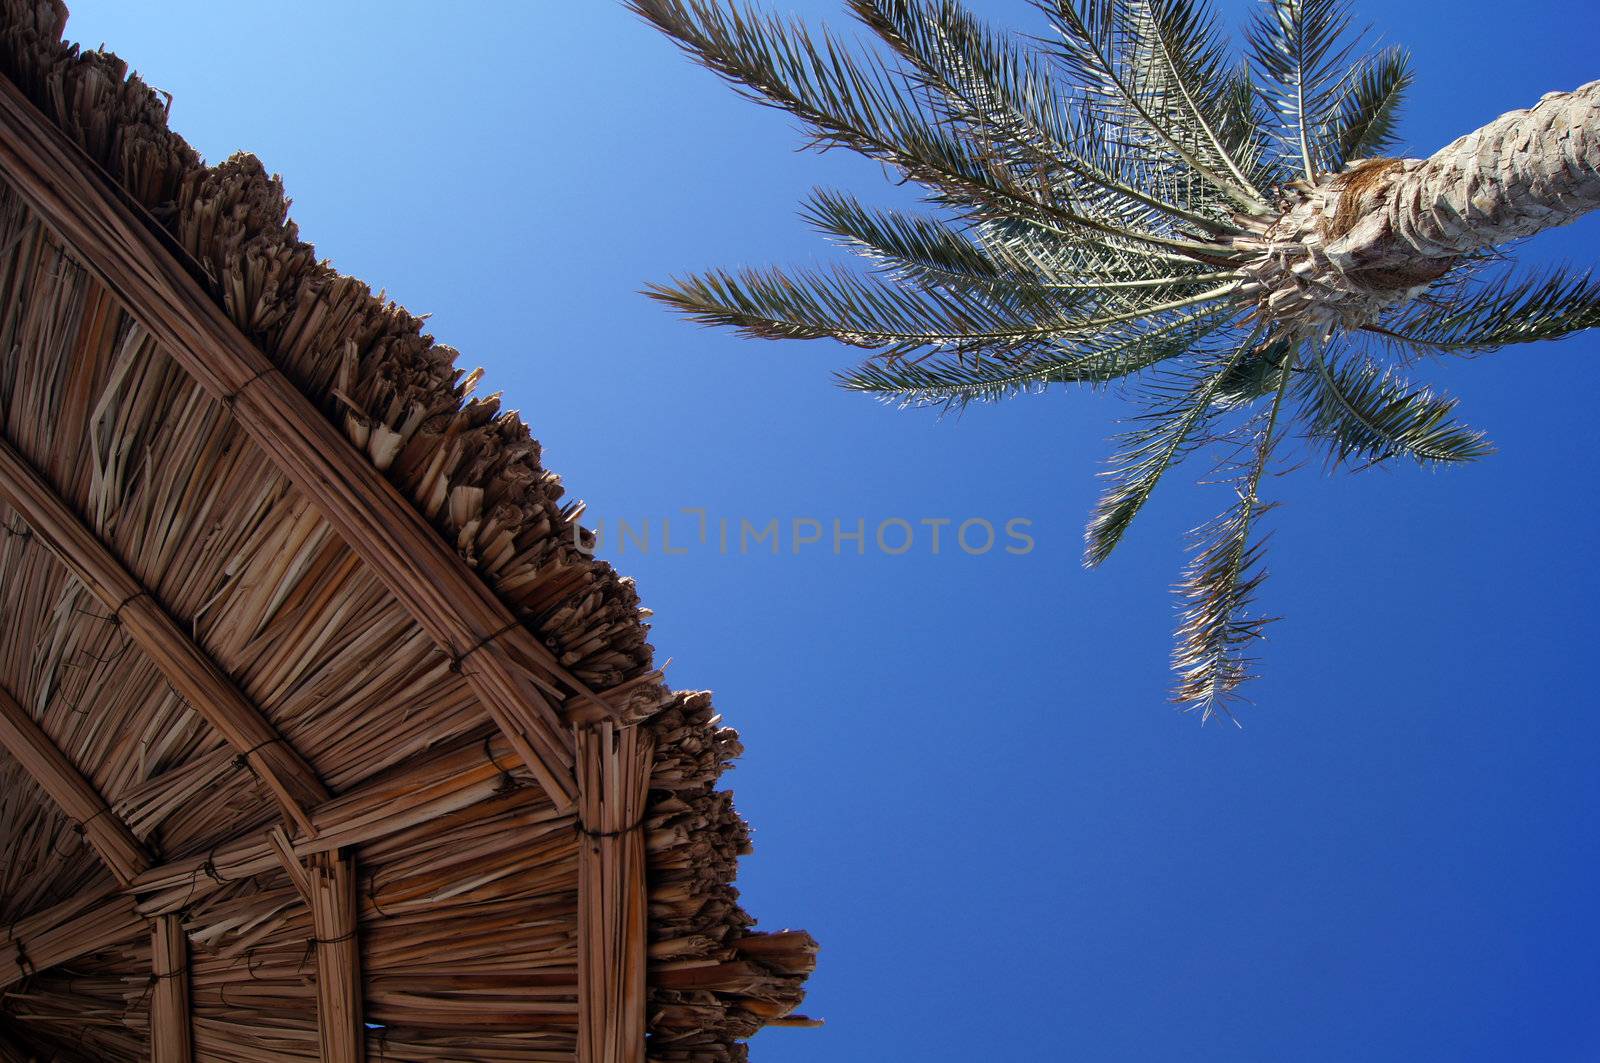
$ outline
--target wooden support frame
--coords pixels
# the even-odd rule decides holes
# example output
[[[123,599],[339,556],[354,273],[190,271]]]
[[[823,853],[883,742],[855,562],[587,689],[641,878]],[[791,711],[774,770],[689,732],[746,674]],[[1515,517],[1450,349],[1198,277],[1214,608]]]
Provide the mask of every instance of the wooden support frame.
[[[636,728],[603,723],[577,731],[579,775],[578,1063],[645,1063],[648,892],[646,878],[647,855],[642,828],[654,750],[648,734]]]
[[[520,764],[520,756],[503,736],[466,741],[358,786],[314,811],[315,835],[290,840],[288,854],[297,859],[377,840],[464,809],[499,794],[509,770]],[[127,889],[141,897],[140,909],[148,913],[172,911],[218,887],[217,878],[231,881],[269,871],[283,862],[282,836],[267,832],[239,836],[202,855],[180,859],[153,868],[138,877]],[[570,820],[570,814],[549,810],[550,818]]]
[[[85,838],[121,886],[128,887],[140,873],[148,871],[154,862],[149,852],[92,785],[10,692],[0,687],[0,743],[78,827]],[[177,915],[150,916],[153,982],[149,998],[152,1063],[192,1063],[192,1024],[189,1000],[187,940]],[[20,936],[8,942],[14,949],[14,963],[20,976],[32,972],[34,962]],[[106,905],[114,922],[121,914],[143,923],[145,917],[114,903]],[[89,924],[105,918],[108,912],[98,907],[87,914]]]
[[[189,968],[189,947],[180,916],[163,914],[152,919],[153,984],[150,996],[150,1046],[152,1063],[192,1063],[194,1054]]]
[[[144,585],[134,577],[21,454],[7,442],[0,439],[0,494],[68,569],[112,614],[115,620],[193,708],[239,752],[276,799],[286,816],[306,832],[313,829],[307,810],[324,802],[329,793],[311,768],[241,692],[218,664],[169,616]]]
[[[67,816],[77,824],[85,839],[119,883],[125,887],[153,864],[148,851],[126,825],[114,815],[106,801],[10,692],[0,687],[0,743]]]
[[[229,407],[239,425],[268,459],[305,495],[442,650],[454,660],[472,659],[464,674],[472,689],[558,807],[571,807],[577,798],[572,743],[559,711],[563,685],[603,718],[616,711],[572,676],[412,506],[230,320],[185,267],[171,241],[154,221],[131,206],[104,174],[9,82],[0,78],[0,169],[28,204],[197,382]]]
[[[381,838],[469,807],[499,793],[507,773],[521,763],[519,754],[501,735],[469,739],[360,786],[312,811],[316,835],[288,841],[279,828],[238,837],[204,854],[153,866],[121,889],[92,891],[68,899],[0,931],[0,990],[31,973],[74,959],[107,944],[137,937],[149,917],[175,913],[230,882],[280,868],[285,857],[296,860]],[[550,810],[551,820],[572,822],[571,813]]]

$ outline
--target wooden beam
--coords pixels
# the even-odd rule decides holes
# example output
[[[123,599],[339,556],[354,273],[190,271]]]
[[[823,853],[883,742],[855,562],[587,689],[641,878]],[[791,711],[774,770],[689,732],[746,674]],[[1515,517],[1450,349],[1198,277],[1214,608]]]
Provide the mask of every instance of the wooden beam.
[[[123,888],[154,863],[149,851],[11,693],[0,686],[0,743],[82,832],[84,837]],[[178,915],[161,915],[150,918],[153,984],[150,995],[150,1038],[153,1063],[193,1063],[188,976],[188,944]],[[82,936],[57,928],[56,938],[74,941],[69,953],[108,934],[117,939],[125,936],[122,927],[145,918],[124,903],[114,900],[81,914]],[[24,945],[20,936],[11,942],[15,969],[20,977],[32,972],[37,962],[63,962],[76,956],[66,954],[55,960],[47,950],[34,957],[35,942]]]
[[[619,728],[607,722],[577,732],[579,774],[578,1063],[641,1063],[645,1062],[647,930],[648,903],[645,841],[642,826],[654,753],[649,736],[636,727]]]
[[[138,910],[133,897],[103,889],[75,896],[0,929],[0,990],[36,973],[114,945],[136,939],[147,932],[148,922]]]
[[[274,829],[236,837],[203,854],[151,867],[122,889],[88,891],[0,930],[0,990],[30,974],[138,936],[149,917],[178,912],[228,883],[281,868],[283,835]],[[499,735],[467,740],[357,787],[312,811],[316,835],[294,839],[288,855],[298,859],[378,839],[470,807],[499,793],[508,772],[520,764],[520,755]],[[572,815],[551,810],[552,822],[572,823]]]
[[[362,784],[313,811],[314,836],[293,838],[289,855],[301,860],[313,854],[366,843],[465,809],[499,793],[510,769],[520,764],[519,755],[501,735],[491,739],[468,740]],[[140,896],[140,909],[147,913],[175,911],[226,882],[259,874],[281,866],[282,850],[270,831],[259,831],[230,839],[204,854],[167,862],[140,875],[126,890]],[[570,821],[570,814],[550,810],[550,817]]]
[[[175,690],[240,753],[292,822],[308,833],[313,829],[307,810],[324,802],[330,795],[311,768],[274,728],[258,708],[241,693],[224,671],[165,611],[148,589],[123,565],[55,491],[51,484],[9,443],[0,438],[0,494],[79,581],[111,612],[117,623],[161,671]]]
[[[189,958],[188,942],[179,915],[161,915],[152,920],[153,985],[150,996],[150,1046],[152,1063],[193,1063],[193,1035],[190,999]]]
[[[348,851],[313,854],[306,867],[317,962],[318,1029],[322,1063],[365,1063],[365,1032],[358,938],[358,908],[354,862]]]
[[[147,850],[126,825],[114,814],[105,800],[10,692],[0,687],[0,746],[4,747],[65,814],[78,825],[84,837],[119,883],[125,886],[153,863]]]
[[[0,78],[0,166],[15,189],[193,378],[230,408],[239,425],[265,455],[314,505],[443,651],[456,661],[471,660],[462,674],[558,807],[570,807],[576,799],[571,738],[556,707],[564,685],[606,716],[614,710],[573,677],[416,510],[231,321],[180,260],[168,237],[154,220],[130,207],[109,179],[10,83]]]

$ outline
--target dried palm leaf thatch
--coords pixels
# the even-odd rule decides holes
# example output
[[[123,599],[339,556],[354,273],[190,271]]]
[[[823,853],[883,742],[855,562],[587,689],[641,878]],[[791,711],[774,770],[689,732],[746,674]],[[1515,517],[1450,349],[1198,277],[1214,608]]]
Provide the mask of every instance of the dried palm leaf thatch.
[[[0,0],[0,96],[20,90],[52,136],[65,135],[113,207],[140,221],[240,332],[339,435],[340,459],[407,502],[517,629],[519,652],[567,726],[547,739],[571,758],[575,802],[551,787],[484,703],[472,651],[447,648],[364,550],[164,340],[129,294],[109,287],[92,250],[61,236],[28,184],[0,175],[0,682],[0,690],[60,757],[0,747],[0,1060],[270,1060],[717,1061],[743,1058],[741,1041],[766,1024],[792,1023],[816,946],[804,933],[758,934],[731,884],[749,835],[717,781],[741,747],[702,694],[669,692],[655,667],[634,585],[578,547],[587,535],[526,428],[405,311],[331,269],[297,236],[280,182],[246,154],[209,168],[167,125],[164,103],[114,56],[61,43],[66,10],[54,0]]]

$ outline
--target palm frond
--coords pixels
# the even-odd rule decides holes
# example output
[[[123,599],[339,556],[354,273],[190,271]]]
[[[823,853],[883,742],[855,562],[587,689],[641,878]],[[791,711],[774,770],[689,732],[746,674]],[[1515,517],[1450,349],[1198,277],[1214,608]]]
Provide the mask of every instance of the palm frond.
[[[1086,531],[1085,564],[1095,566],[1107,559],[1167,471],[1205,440],[1201,429],[1213,414],[1217,396],[1229,374],[1252,351],[1259,332],[1226,355],[1196,371],[1176,372],[1160,385],[1159,402],[1153,410],[1137,419],[1137,427],[1123,434],[1119,450],[1107,474],[1113,483],[1098,501]]]
[[[1349,87],[1320,139],[1329,155],[1329,169],[1336,169],[1349,162],[1381,155],[1395,146],[1399,114],[1405,95],[1414,81],[1408,53],[1396,45],[1358,63],[1349,78]]]
[[[913,289],[876,276],[861,276],[836,266],[826,270],[786,271],[777,269],[713,270],[664,285],[648,285],[645,293],[704,324],[730,326],[751,337],[769,339],[832,339],[854,346],[902,354],[923,349],[947,349],[968,353],[1011,349],[1037,343],[1082,337],[1113,325],[1175,313],[1223,299],[1238,282],[1162,302],[1159,291],[1122,293],[1116,312],[1098,313],[1085,297],[1080,305],[1066,294],[1046,305],[984,296],[974,291],[931,287]]]
[[[1350,22],[1346,0],[1267,0],[1255,15],[1247,33],[1251,57],[1262,79],[1262,90],[1283,124],[1290,154],[1298,154],[1306,180],[1315,182],[1332,161],[1318,157],[1317,133],[1328,125],[1339,104],[1351,56],[1359,41],[1347,36]]]
[[[967,234],[941,219],[925,214],[864,206],[858,198],[844,191],[817,188],[802,206],[802,216],[817,229],[844,242],[848,248],[913,283],[989,285],[1015,277],[1015,271],[997,260]]]
[[[904,59],[916,77],[987,150],[1002,155],[1013,168],[1027,175],[1059,201],[1118,224],[1151,229],[1159,222],[1153,212],[1181,209],[1148,194],[1104,166],[1098,138],[1087,138],[1041,56],[987,27],[954,0],[923,3],[916,0],[850,0],[856,15]]]
[[[1137,43],[1135,54],[1141,56],[1152,99],[1160,101],[1160,109],[1170,116],[1169,128],[1186,131],[1190,150],[1258,202],[1266,197],[1245,172],[1251,166],[1248,155],[1237,155],[1251,140],[1237,138],[1242,114],[1236,104],[1241,72],[1232,63],[1210,6],[1202,0],[1139,0],[1128,4]],[[1224,137],[1224,132],[1234,132],[1234,142]]]
[[[1009,296],[1023,303],[1049,300],[1069,294],[1107,303],[1126,291],[1171,293],[1228,280],[1233,273],[1185,267],[1129,249],[1110,261],[1099,256],[1065,254],[1060,245],[1051,245],[1049,258],[1034,254],[1028,241],[1006,237],[986,227],[960,229],[942,219],[927,214],[868,207],[846,192],[819,189],[803,204],[802,214],[810,224],[906,283],[972,290],[994,297]]]
[[[1173,254],[1158,249],[1110,240],[1065,240],[1048,229],[1025,220],[983,220],[974,223],[968,231],[992,257],[1007,263],[1015,272],[1069,282],[1082,281],[1120,282],[1145,280],[1159,271],[1178,273],[1204,268],[1233,273],[1236,269],[1235,262]]]
[[[1400,346],[1423,353],[1477,354],[1492,351],[1507,345],[1559,339],[1600,325],[1600,280],[1591,271],[1579,275],[1562,268],[1536,273],[1518,273],[1507,270],[1486,281],[1468,276],[1458,281],[1449,279],[1434,292],[1401,308],[1369,330]]]
[[[1104,383],[1130,376],[1183,354],[1224,324],[1225,314],[1212,310],[1183,315],[1157,327],[1108,332],[1073,344],[1035,346],[1002,356],[950,358],[933,362],[902,359],[873,361],[837,377],[842,388],[874,394],[904,406],[935,406],[955,410],[974,402],[991,402],[1059,383]]]
[[[992,160],[986,160],[931,113],[906,80],[872,54],[852,54],[824,30],[815,36],[801,23],[761,13],[750,7],[702,0],[629,0],[629,7],[673,38],[688,54],[719,75],[748,99],[792,113],[810,126],[821,147],[841,145],[894,166],[960,200],[966,206],[1007,215],[1037,216],[1042,208],[1029,191],[1017,188]]]
[[[949,348],[972,352],[1041,341],[1072,330],[1074,319],[1065,314],[1065,304],[1057,305],[1055,313],[1022,312],[967,294],[935,288],[913,289],[876,277],[858,275],[837,267],[825,270],[785,271],[776,269],[714,270],[663,285],[649,285],[645,293],[704,324],[730,326],[748,336],[767,339],[833,339],[853,346],[902,353],[928,348]]]
[[[1265,540],[1256,534],[1260,518],[1274,506],[1261,500],[1260,489],[1278,440],[1280,412],[1294,369],[1293,357],[1285,357],[1275,371],[1272,402],[1267,413],[1246,424],[1237,443],[1248,455],[1230,481],[1237,498],[1227,511],[1192,533],[1195,554],[1177,588],[1181,603],[1177,645],[1173,661],[1178,680],[1173,698],[1207,720],[1219,713],[1231,716],[1228,705],[1240,685],[1251,677],[1253,663],[1248,648],[1263,635],[1263,628],[1272,619],[1254,610],[1255,595],[1265,576],[1261,563]]]
[[[684,50],[752,100],[787,111],[810,125],[821,146],[845,146],[902,170],[910,178],[927,185],[935,197],[961,209],[991,216],[1024,219],[1055,229],[1068,238],[1096,236],[1179,251],[1228,254],[1216,245],[1162,235],[1084,214],[1058,202],[1008,166],[1004,158],[963,135],[960,126],[908,78],[871,53],[853,54],[824,31],[813,36],[803,24],[759,13],[751,8],[708,0],[628,0],[631,8],[675,39]]]
[[[1314,347],[1298,393],[1309,438],[1323,447],[1332,465],[1355,462],[1367,467],[1401,455],[1425,465],[1465,462],[1488,455],[1493,449],[1480,432],[1462,425],[1453,418],[1457,400],[1411,384],[1360,355],[1339,360]]]
[[[1219,132],[1231,155],[1256,188],[1265,190],[1284,185],[1290,178],[1272,151],[1276,139],[1273,116],[1265,106],[1248,63],[1242,63],[1231,75],[1218,102],[1221,115]]]
[[[1150,175],[1096,127],[1093,111],[1086,111],[1065,87],[1057,84],[1042,52],[985,25],[954,0],[851,0],[857,15],[897,51],[931,90],[945,97],[952,111],[989,150],[1004,153],[1014,167],[1030,173],[1056,197],[1076,209],[1130,227],[1162,232],[1177,220],[1211,231],[1231,231],[1233,227],[1222,212],[1197,213],[1177,186],[1149,180]]]
[[[1215,145],[1197,123],[1178,121],[1174,115],[1191,107],[1181,100],[1180,86],[1192,100],[1216,99],[1221,93],[1215,84],[1189,82],[1195,73],[1179,60],[1151,64],[1151,49],[1158,46],[1139,32],[1135,19],[1149,29],[1161,24],[1149,4],[1120,0],[1035,0],[1057,29],[1056,52],[1094,107],[1103,134],[1129,150],[1138,150],[1145,171],[1167,181],[1184,183],[1194,203],[1214,202],[1216,193],[1252,212],[1266,207],[1265,196],[1232,172],[1240,168],[1232,157],[1208,157]],[[1208,197],[1190,177],[1211,187]],[[1169,50],[1178,50],[1175,38],[1165,42]],[[1175,0],[1173,7],[1194,6]],[[1203,59],[1188,65],[1204,67]]]
[[[1232,367],[1219,384],[1216,402],[1227,407],[1246,407],[1274,393],[1280,380],[1280,369],[1285,359],[1291,356],[1297,345],[1287,340],[1276,340],[1251,352]]]

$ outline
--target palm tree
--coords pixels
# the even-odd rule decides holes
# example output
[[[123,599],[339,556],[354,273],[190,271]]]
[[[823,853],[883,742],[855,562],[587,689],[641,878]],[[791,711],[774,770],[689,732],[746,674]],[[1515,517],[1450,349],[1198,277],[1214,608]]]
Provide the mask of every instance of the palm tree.
[[[1567,272],[1515,273],[1497,247],[1600,207],[1600,81],[1507,114],[1424,159],[1385,158],[1412,75],[1403,49],[1365,50],[1341,0],[1266,0],[1249,25],[1242,57],[1231,54],[1203,0],[1036,0],[1053,33],[1028,39],[989,29],[954,0],[849,0],[887,52],[846,48],[830,33],[716,0],[630,0],[633,8],[748,97],[798,116],[821,148],[843,146],[886,164],[923,190],[928,212],[871,208],[846,192],[817,190],[804,208],[814,226],[870,261],[872,269],[712,271],[650,288],[648,293],[699,320],[764,338],[833,339],[874,352],[839,383],[904,405],[954,408],[1064,384],[1121,383],[1140,409],[1127,424],[1087,532],[1087,564],[1106,559],[1169,468],[1208,449],[1231,485],[1227,510],[1195,530],[1192,559],[1181,580],[1175,700],[1205,717],[1229,712],[1267,618],[1258,611],[1264,478],[1291,440],[1334,465],[1365,467],[1405,458],[1428,466],[1474,460],[1491,451],[1482,435],[1455,420],[1455,400],[1401,376],[1423,356],[1469,354],[1564,336],[1600,323],[1600,280]]]

